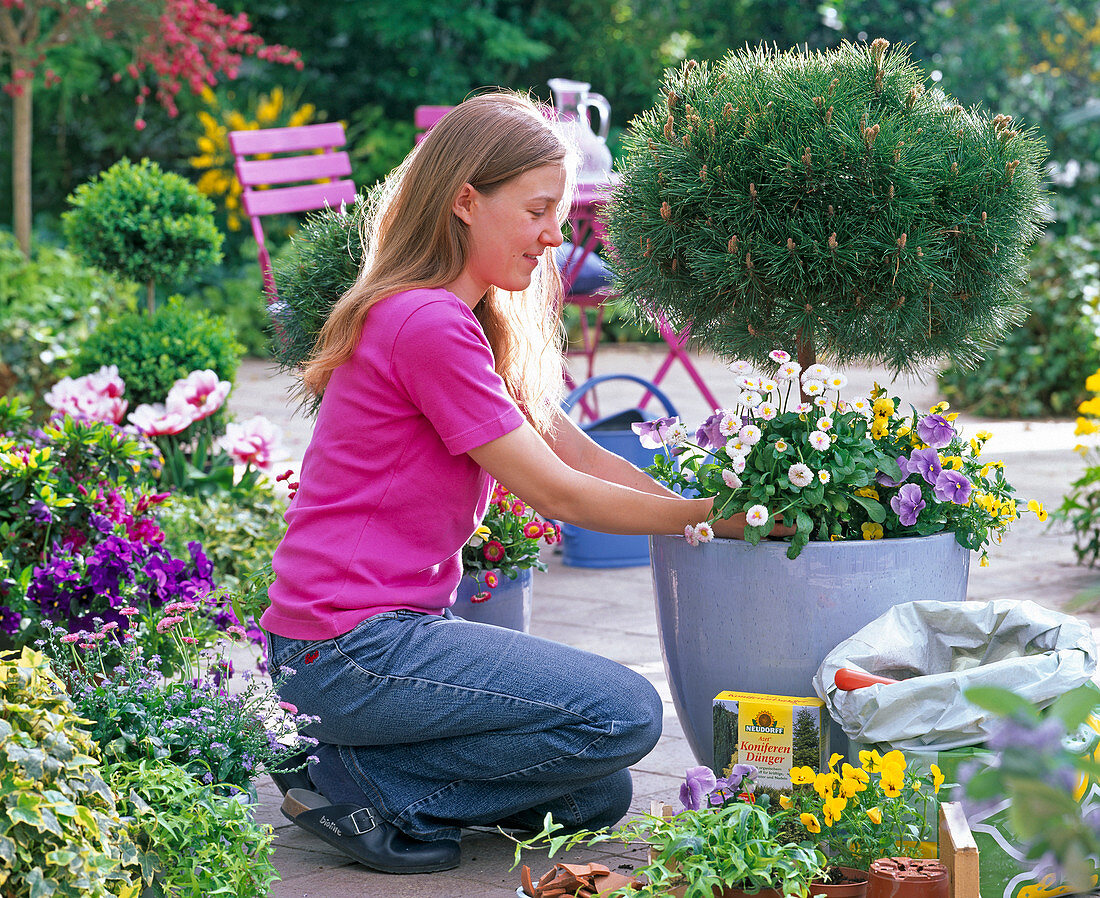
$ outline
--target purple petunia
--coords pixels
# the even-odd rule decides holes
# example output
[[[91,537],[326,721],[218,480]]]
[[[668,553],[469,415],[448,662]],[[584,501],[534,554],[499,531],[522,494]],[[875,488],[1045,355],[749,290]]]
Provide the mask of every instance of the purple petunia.
[[[898,493],[890,499],[890,506],[898,516],[900,523],[904,526],[914,526],[921,511],[927,506],[923,498],[920,487],[914,483],[907,483],[902,485]]]
[[[665,444],[668,430],[679,423],[679,417],[662,417],[651,421],[638,422],[631,424],[631,428],[639,437],[640,442],[643,447],[649,449],[661,449]]]
[[[717,781],[715,774],[711,769],[705,766],[689,768],[686,772],[685,782],[680,786],[680,801],[686,810],[698,810],[705,806],[708,794],[715,788]]]
[[[954,427],[941,415],[935,414],[927,416],[920,421],[917,426],[918,437],[932,449],[940,449],[946,447],[955,436]]]
[[[964,505],[968,502],[972,487],[970,481],[963,475],[953,470],[942,470],[936,481],[934,487],[936,498],[940,501],[950,501],[959,505]]]
[[[934,486],[942,468],[939,456],[935,449],[917,449],[912,452],[908,464],[909,473],[919,473],[928,484]]]

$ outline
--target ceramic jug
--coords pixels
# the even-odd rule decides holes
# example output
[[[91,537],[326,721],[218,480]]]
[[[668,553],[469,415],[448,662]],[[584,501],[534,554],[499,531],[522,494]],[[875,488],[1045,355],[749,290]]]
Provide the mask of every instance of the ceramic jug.
[[[606,142],[610,121],[610,106],[606,98],[589,90],[591,84],[562,78],[554,78],[547,82],[552,91],[554,106],[559,119],[569,132],[580,156],[577,179],[581,182],[601,182],[609,179],[612,168],[612,158]],[[600,117],[598,131],[592,131],[588,109],[598,110]]]

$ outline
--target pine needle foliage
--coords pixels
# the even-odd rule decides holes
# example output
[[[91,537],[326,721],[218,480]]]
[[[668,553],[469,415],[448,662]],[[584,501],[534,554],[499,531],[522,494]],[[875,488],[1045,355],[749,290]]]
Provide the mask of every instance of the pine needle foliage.
[[[298,373],[312,354],[322,327],[337,301],[355,283],[363,256],[362,220],[369,203],[368,197],[362,193],[355,204],[345,210],[328,208],[309,214],[300,229],[291,239],[291,250],[288,258],[275,265],[273,273],[278,298],[271,308],[273,328],[273,354],[282,370]]]
[[[1023,314],[1020,298],[1028,250],[1043,225],[1040,168],[1045,148],[1033,129],[1024,129],[1009,117],[965,109],[941,91],[925,89],[925,77],[903,48],[887,53],[888,42],[881,38],[869,45],[848,43],[822,53],[759,48],[732,52],[715,64],[689,62],[666,74],[658,103],[633,121],[620,185],[609,204],[608,221],[615,281],[640,321],[661,316],[676,329],[689,325],[694,338],[720,355],[765,364],[769,350],[796,347],[804,366],[823,354],[837,364],[880,363],[900,372],[945,357],[969,366]]]

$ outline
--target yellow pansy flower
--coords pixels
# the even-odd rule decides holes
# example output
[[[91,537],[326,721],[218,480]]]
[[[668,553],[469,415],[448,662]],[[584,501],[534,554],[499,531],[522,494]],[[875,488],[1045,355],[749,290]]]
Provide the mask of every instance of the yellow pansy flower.
[[[877,807],[873,807],[866,810],[866,816],[876,825],[880,825],[882,821],[882,817],[881,810]]]
[[[948,402],[945,399],[933,405],[929,410],[929,414],[939,414],[946,410],[950,407]]]
[[[935,764],[931,764],[930,769],[933,779],[934,792],[938,793],[945,780],[945,778],[940,768]]]
[[[884,534],[883,525],[873,522],[869,522],[861,524],[861,529],[864,540],[882,539]]]
[[[829,759],[828,763],[829,769],[835,771],[836,765],[838,761],[843,761],[844,755],[834,752]]]
[[[879,772],[882,759],[882,757],[877,750],[860,750],[858,754],[861,766],[866,772],[873,773]]]
[[[855,491],[855,494],[861,496],[870,498],[879,499],[880,495],[876,489],[872,487],[865,487]]]
[[[879,785],[884,795],[891,798],[899,796],[904,786],[904,780],[903,771],[898,769],[890,768],[882,771]]]
[[[1074,435],[1090,435],[1100,430],[1100,426],[1096,422],[1084,417],[1077,417]]]
[[[942,467],[960,471],[963,466],[963,459],[958,456],[943,456],[941,463]]]
[[[1100,416],[1100,397],[1094,397],[1078,405],[1078,412],[1083,415]]]
[[[818,773],[814,780],[813,787],[820,797],[826,798],[832,795],[833,785],[838,778],[835,774],[829,773]]]
[[[866,772],[860,768],[855,768],[848,764],[842,765],[842,776],[846,779],[852,780],[860,787],[858,791],[862,791],[867,787],[870,778]]]
[[[789,809],[792,804],[792,800],[789,795],[784,794],[779,796],[779,804],[781,808],[785,809]]]
[[[951,422],[955,421],[958,417],[958,413],[952,413],[945,416],[946,420]]]
[[[826,826],[831,826],[835,823],[840,820],[842,812],[847,805],[847,799],[843,797],[829,797],[824,801],[822,811],[822,819]]]
[[[883,770],[900,770],[904,771],[907,763],[903,752],[895,749],[882,756],[880,765]]]
[[[853,779],[847,777],[843,777],[839,785],[840,795],[846,798],[854,797],[860,791],[860,783]]]
[[[817,773],[809,766],[803,766],[791,769],[790,778],[793,785],[800,785],[813,783]]]
[[[1091,392],[1100,392],[1100,370],[1099,370],[1088,377],[1085,383],[1085,388]]]
[[[1016,501],[1011,498],[1003,503],[1001,511],[1001,518],[1007,521],[1015,521],[1018,517]]]
[[[982,431],[978,431],[975,435],[975,439],[984,443],[986,441],[992,438],[992,433],[983,429]]]
[[[889,433],[889,420],[881,417],[876,417],[871,428],[871,435],[873,439],[878,440],[886,437]]]
[[[1043,504],[1039,501],[1033,499],[1028,501],[1027,506],[1028,510],[1036,514],[1036,516],[1040,522],[1046,521],[1048,517],[1048,512],[1044,509]]]
[[[874,400],[872,408],[876,417],[881,416],[889,416],[893,414],[895,410],[895,405],[892,399],[883,396]]]
[[[808,813],[802,813],[800,816],[800,821],[805,828],[811,833],[816,834],[821,832],[821,826],[819,820],[815,815]]]
[[[983,553],[980,559],[979,564],[980,567],[989,567],[989,560],[987,555]]]

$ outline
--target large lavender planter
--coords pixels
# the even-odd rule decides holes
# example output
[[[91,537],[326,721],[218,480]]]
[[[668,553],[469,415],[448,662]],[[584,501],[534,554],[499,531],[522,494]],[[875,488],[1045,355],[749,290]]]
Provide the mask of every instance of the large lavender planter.
[[[692,548],[682,537],[652,536],[650,546],[660,645],[675,709],[693,752],[701,764],[713,765],[712,698],[725,690],[796,696],[814,696],[812,679],[825,656],[834,647],[893,606],[915,600],[964,601],[971,553],[948,532],[926,537],[867,541],[810,542],[795,561],[786,558],[787,543],[766,541],[755,547],[739,540],[720,539]],[[832,749],[845,754],[848,740],[836,724],[831,729]]]
[[[474,578],[464,575],[459,585],[456,601],[451,610],[454,615],[465,620],[493,625],[523,632],[529,632],[533,593],[533,569],[523,570],[515,581],[500,575],[500,584],[491,590],[491,599],[477,603],[470,601],[476,590]]]

